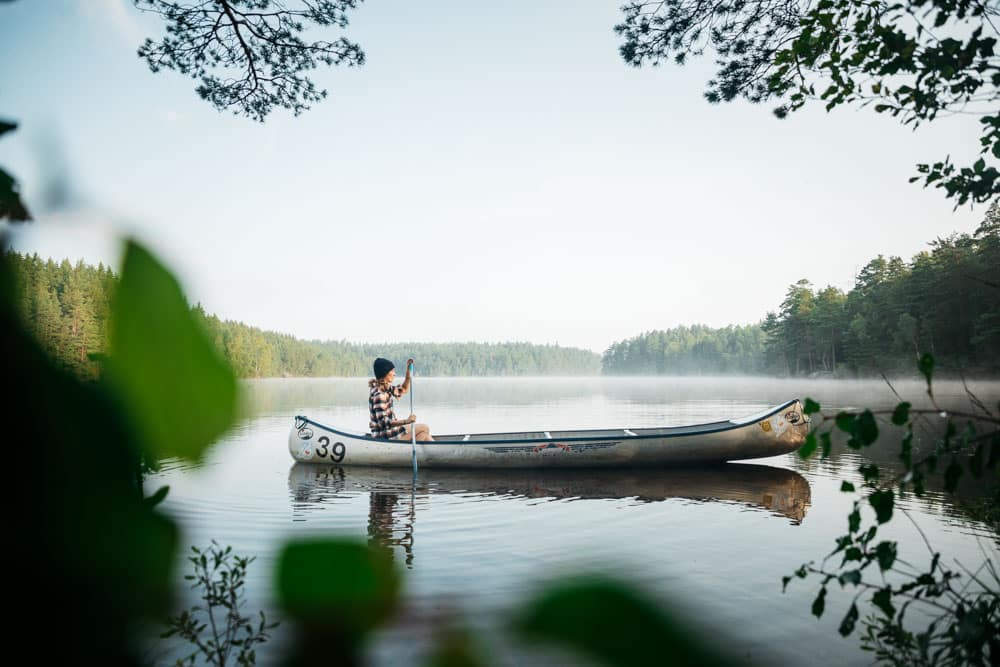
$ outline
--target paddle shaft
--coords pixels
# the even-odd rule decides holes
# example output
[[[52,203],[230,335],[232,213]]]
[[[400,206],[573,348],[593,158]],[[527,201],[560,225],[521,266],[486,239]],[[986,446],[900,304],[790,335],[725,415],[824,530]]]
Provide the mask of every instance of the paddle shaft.
[[[415,422],[411,424],[411,441],[412,459],[413,473],[415,477],[417,473],[417,462],[415,446],[416,438],[416,425]],[[414,383],[413,378],[413,364],[411,363],[408,368],[408,372],[410,376],[410,401],[411,405],[410,414],[414,414],[413,409],[414,400],[413,395],[413,387]]]

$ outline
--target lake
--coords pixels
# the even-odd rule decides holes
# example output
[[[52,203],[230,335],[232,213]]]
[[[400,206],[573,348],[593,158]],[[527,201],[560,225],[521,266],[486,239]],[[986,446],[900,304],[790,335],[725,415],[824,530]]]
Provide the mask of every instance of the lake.
[[[504,630],[512,614],[552,578],[594,573],[620,578],[697,625],[746,664],[870,664],[871,655],[860,650],[859,631],[842,639],[836,630],[855,593],[832,584],[824,617],[818,620],[809,613],[819,579],[795,580],[783,595],[780,580],[806,561],[823,559],[844,531],[854,495],[839,492],[842,478],[860,484],[857,467],[866,459],[840,445],[829,459],[802,461],[794,454],[704,469],[545,471],[455,471],[422,469],[415,483],[410,470],[343,468],[333,465],[293,464],[286,445],[295,414],[351,430],[367,430],[367,379],[361,378],[260,380],[245,382],[246,415],[197,465],[169,460],[146,478],[147,493],[171,486],[162,508],[180,522],[182,549],[215,541],[258,559],[249,567],[247,612],[262,608],[279,620],[269,588],[279,548],[287,539],[310,536],[349,536],[390,549],[404,579],[403,608],[390,626],[379,632],[367,655],[372,665],[421,663],[438,628],[451,618],[480,633],[492,664],[579,664],[579,656],[518,643]],[[884,381],[786,380],[747,378],[415,378],[413,411],[437,433],[663,426],[701,423],[750,415],[791,398],[811,396],[828,412],[857,407],[890,408],[899,401]],[[897,504],[913,521],[899,516],[879,532],[881,538],[898,540],[900,556],[925,569],[930,557],[920,531],[951,565],[979,566],[985,556],[999,557],[997,537],[987,527],[964,517],[951,498],[934,488],[922,499],[909,495]],[[961,382],[935,383],[937,403],[952,409],[972,410]],[[890,434],[864,455],[892,469],[898,449]],[[929,405],[921,382],[900,381],[892,387],[916,406]],[[259,664],[269,664],[287,637],[282,625],[258,652]],[[1000,382],[970,382],[969,387],[988,405],[998,405]],[[152,659],[166,662],[175,648],[164,643],[150,650]],[[396,403],[397,416],[409,414],[409,396]],[[964,497],[975,496],[978,487],[965,485]],[[178,581],[188,571],[185,561],[178,566]]]

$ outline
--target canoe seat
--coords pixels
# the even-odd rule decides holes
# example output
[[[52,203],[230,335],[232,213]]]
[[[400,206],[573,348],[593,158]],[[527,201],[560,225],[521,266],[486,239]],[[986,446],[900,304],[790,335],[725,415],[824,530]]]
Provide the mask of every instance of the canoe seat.
[[[623,430],[626,435],[632,436],[636,436],[636,433],[628,429],[625,429]]]
[[[467,441],[470,439],[470,435],[468,434],[463,437],[463,442]]]

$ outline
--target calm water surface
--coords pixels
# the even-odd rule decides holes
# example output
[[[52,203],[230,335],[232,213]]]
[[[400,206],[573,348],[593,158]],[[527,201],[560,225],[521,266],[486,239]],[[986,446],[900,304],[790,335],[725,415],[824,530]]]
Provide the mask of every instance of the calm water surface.
[[[421,471],[414,485],[411,472],[292,463],[286,444],[294,415],[303,414],[319,422],[361,431],[368,429],[366,379],[259,380],[245,384],[250,414],[216,445],[199,467],[170,460],[146,479],[148,493],[167,483],[171,490],[163,507],[181,523],[183,545],[204,545],[213,539],[257,560],[250,569],[247,610],[264,609],[277,619],[269,586],[280,546],[290,537],[348,535],[390,548],[404,576],[405,606],[393,624],[379,634],[368,655],[373,665],[420,663],[436,628],[450,617],[482,632],[493,663],[578,664],[578,657],[518,645],[503,630],[513,611],[550,578],[579,573],[600,573],[621,578],[724,639],[732,654],[753,664],[870,664],[870,655],[860,650],[857,635],[843,640],[835,631],[854,593],[832,589],[821,621],[808,613],[818,581],[795,581],[783,595],[780,580],[805,561],[821,559],[844,531],[853,496],[838,492],[842,478],[858,482],[859,454],[841,448],[828,461],[800,461],[794,454],[708,469],[596,471]],[[898,401],[884,382],[702,378],[468,379],[416,378],[414,411],[438,433],[682,425],[749,415],[790,398],[812,396],[829,412],[852,407],[891,407]],[[983,526],[963,518],[944,495],[933,491],[923,499],[906,498],[901,505],[943,556],[971,566],[998,555],[997,539]],[[930,557],[915,525],[901,516],[882,531],[882,537],[900,540],[900,554],[924,568]],[[960,383],[937,383],[937,400],[956,409],[970,407]],[[978,396],[994,406],[1000,398],[1000,383],[971,383]],[[281,627],[259,653],[261,664],[268,664],[286,639]],[[901,382],[894,389],[918,406],[925,400],[921,384]],[[890,467],[896,454],[890,441],[865,454]],[[170,648],[160,645],[151,656],[167,661]],[[409,398],[405,396],[396,413],[408,414]]]

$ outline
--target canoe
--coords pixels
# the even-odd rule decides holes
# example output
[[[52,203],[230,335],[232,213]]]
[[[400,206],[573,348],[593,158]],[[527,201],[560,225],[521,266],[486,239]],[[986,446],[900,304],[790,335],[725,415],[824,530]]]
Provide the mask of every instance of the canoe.
[[[487,469],[435,469],[423,472],[415,479],[410,469],[378,467],[305,464],[296,462],[289,469],[288,482],[294,521],[305,521],[313,513],[323,516],[322,510],[338,503],[349,502],[350,494],[371,494],[371,514],[386,514],[377,510],[395,505],[393,499],[425,498],[432,495],[473,494],[477,496],[553,500],[626,500],[631,503],[652,503],[678,499],[701,503],[730,503],[784,517],[797,525],[802,522],[811,504],[811,486],[803,476],[792,470],[757,464],[743,463],[665,468],[491,470]],[[393,523],[394,516],[369,516],[369,526]]]
[[[538,468],[635,467],[718,463],[775,456],[794,451],[803,444],[809,430],[809,422],[798,399],[793,399],[749,417],[689,426],[436,435],[434,442],[416,442],[416,456],[421,468]],[[375,439],[368,434],[349,431],[321,424],[304,416],[296,416],[288,440],[289,453],[297,462],[394,467],[410,467],[412,463],[410,441]]]

